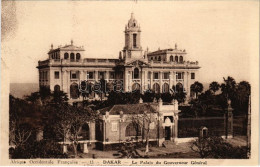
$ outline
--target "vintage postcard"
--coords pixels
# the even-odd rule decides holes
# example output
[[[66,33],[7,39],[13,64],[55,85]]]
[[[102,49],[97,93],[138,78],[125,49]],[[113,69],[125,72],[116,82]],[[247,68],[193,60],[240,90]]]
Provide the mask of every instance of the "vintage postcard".
[[[1,165],[22,166],[38,165],[49,166],[53,165],[94,166],[178,166],[245,165],[249,166],[258,164],[259,130],[259,0],[221,1],[146,1],[142,0],[122,1],[64,1],[39,1],[3,0],[1,4],[1,150]]]

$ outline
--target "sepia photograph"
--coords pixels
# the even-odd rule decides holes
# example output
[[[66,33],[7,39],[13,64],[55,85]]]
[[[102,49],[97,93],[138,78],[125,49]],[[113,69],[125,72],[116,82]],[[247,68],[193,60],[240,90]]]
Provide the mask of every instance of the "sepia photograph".
[[[177,165],[234,165],[258,165],[259,127],[259,1],[250,0],[246,1],[148,1],[140,0],[118,1],[69,1],[25,1],[7,0],[1,2],[1,156],[1,164],[10,165],[104,165],[144,165],[148,166]]]

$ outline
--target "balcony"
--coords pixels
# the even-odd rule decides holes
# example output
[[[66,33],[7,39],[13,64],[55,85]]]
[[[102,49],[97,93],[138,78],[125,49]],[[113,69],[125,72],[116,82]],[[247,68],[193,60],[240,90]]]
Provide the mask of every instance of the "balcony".
[[[68,66],[115,66],[116,60],[117,59],[94,59],[89,58],[85,59],[74,60],[66,59],[60,59],[58,60],[50,59],[42,61],[39,61],[38,64],[39,68],[41,66],[61,66],[59,65]]]
[[[152,66],[157,67],[155,66],[166,67],[171,67],[173,66],[177,68],[199,68],[199,66],[197,65],[199,65],[198,61],[194,62],[189,61],[177,62],[160,61],[154,61],[150,60],[149,62],[151,65]]]

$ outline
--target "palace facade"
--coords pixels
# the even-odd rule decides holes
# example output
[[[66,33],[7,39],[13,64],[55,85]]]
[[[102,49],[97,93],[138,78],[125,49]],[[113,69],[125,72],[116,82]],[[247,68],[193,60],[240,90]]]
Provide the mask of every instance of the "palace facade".
[[[181,86],[187,94],[187,98],[193,95],[190,89],[191,84],[198,80],[197,74],[200,67],[198,65],[198,61],[194,62],[186,60],[186,51],[178,48],[176,43],[174,48],[164,49],[151,52],[148,49],[144,50],[141,45],[141,29],[132,12],[130,19],[125,27],[125,45],[122,51],[120,51],[118,59],[100,58],[85,58],[85,50],[83,46],[75,46],[72,40],[70,45],[60,46],[57,48],[53,48],[53,44],[48,54],[48,59],[43,61],[39,61],[37,67],[39,71],[39,86],[42,87],[44,86],[50,88],[50,90],[61,90],[68,94],[70,102],[81,100],[83,98],[80,91],[82,80],[94,85],[103,78],[107,84],[116,84],[117,87],[121,87],[121,90],[127,92],[135,90],[139,90],[143,92],[147,90],[152,90],[156,93],[170,92],[170,90]],[[87,96],[90,98],[99,99],[101,95],[93,92]]]

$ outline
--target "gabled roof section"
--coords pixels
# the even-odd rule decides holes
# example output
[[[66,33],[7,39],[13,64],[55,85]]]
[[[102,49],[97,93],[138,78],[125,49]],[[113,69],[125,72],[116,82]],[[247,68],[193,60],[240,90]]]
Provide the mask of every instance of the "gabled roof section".
[[[86,50],[82,47],[84,46],[77,46],[73,45],[73,41],[72,40],[70,45],[60,46],[59,47],[55,49],[51,49],[48,53],[48,54],[53,52],[60,51],[84,51]]]
[[[124,114],[143,114],[145,110],[148,113],[155,113],[157,112],[157,108],[158,104],[154,103],[143,103],[141,104],[125,104],[115,105],[111,107],[107,107],[100,110],[99,110],[102,115],[103,113],[103,115],[108,111],[110,115],[120,115],[120,111],[123,111]]]

